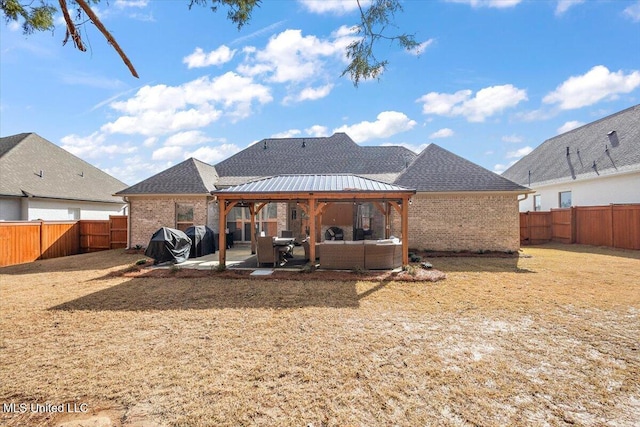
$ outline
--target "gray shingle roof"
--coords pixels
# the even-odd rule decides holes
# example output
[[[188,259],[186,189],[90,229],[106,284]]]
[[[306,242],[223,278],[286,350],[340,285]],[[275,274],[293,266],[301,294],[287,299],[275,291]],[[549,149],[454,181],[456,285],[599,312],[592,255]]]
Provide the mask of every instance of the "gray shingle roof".
[[[502,176],[524,185],[572,181],[577,178],[593,178],[600,176],[640,170],[640,105],[637,105],[547,140],[504,172]],[[616,132],[612,140],[608,135],[612,130]],[[567,157],[567,146],[570,152]]]
[[[153,194],[209,194],[210,191],[215,190],[215,184],[218,178],[215,167],[193,158],[191,158],[117,193],[118,195]]]
[[[351,174],[321,175],[305,175],[282,175],[270,177],[221,190],[218,192],[239,193],[249,192],[253,193],[276,192],[282,193],[293,192],[341,192],[356,191],[379,192],[412,191],[411,190],[400,186],[369,179]]]
[[[337,133],[329,137],[313,138],[292,138],[264,139],[216,165],[216,170],[220,177],[220,185],[232,185],[238,181],[235,177],[263,177],[284,174],[352,174],[364,176],[375,175],[380,178],[387,176],[392,180],[416,157],[415,153],[403,147],[396,146],[374,147],[363,147],[358,145],[345,133]]]
[[[422,152],[396,180],[395,184],[415,189],[420,192],[446,192],[493,191],[526,192],[528,189],[448,151],[434,144],[430,144]]]
[[[23,133],[0,138],[0,195],[19,197],[29,196],[71,200],[117,203],[123,203],[122,197],[113,197],[114,193],[127,187],[124,183],[34,133]]]

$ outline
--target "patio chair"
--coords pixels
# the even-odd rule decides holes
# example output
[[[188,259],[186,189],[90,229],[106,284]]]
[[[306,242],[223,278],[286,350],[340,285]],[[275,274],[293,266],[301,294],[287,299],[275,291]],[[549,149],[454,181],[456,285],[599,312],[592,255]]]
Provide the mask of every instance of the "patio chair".
[[[277,262],[279,262],[279,251],[273,245],[273,240],[272,236],[258,236],[257,239],[256,253],[257,267],[264,263],[271,263],[275,267]]]

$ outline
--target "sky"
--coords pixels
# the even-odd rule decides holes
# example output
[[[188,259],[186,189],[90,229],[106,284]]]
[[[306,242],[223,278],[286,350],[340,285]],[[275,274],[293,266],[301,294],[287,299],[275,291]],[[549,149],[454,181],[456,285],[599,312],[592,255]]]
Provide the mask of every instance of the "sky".
[[[418,153],[432,142],[498,174],[549,138],[640,103],[640,0],[406,0],[385,34],[411,33],[421,45],[411,52],[385,41],[376,44],[376,56],[389,62],[379,79],[363,81],[356,88],[347,76],[340,76],[347,65],[344,48],[356,37],[351,28],[359,22],[356,0],[264,0],[241,31],[227,19],[225,8],[214,13],[207,7],[188,8],[188,0],[104,0],[93,8],[133,63],[140,77],[135,79],[110,45],[91,23],[82,27],[82,36],[89,49],[84,53],[62,43],[66,32],[61,14],[56,15],[56,30],[24,36],[18,23],[0,23],[0,136],[35,132],[131,186],[191,156],[213,165],[263,138],[328,136],[343,131],[362,146],[402,145]]]

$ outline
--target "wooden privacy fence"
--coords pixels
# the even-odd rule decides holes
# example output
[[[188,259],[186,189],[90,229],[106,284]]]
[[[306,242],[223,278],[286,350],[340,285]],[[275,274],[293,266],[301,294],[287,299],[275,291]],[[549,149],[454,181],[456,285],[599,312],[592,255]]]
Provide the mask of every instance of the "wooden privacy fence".
[[[120,248],[125,248],[127,243],[127,216],[110,216],[109,220],[50,221],[0,222],[0,267],[34,261],[38,259],[46,259],[66,256],[81,253]]]
[[[537,244],[553,241],[565,243],[573,243],[629,249],[640,249],[640,204],[613,205],[605,206],[576,207],[560,209],[553,209],[549,212],[528,212],[520,214],[520,232],[521,244]]]

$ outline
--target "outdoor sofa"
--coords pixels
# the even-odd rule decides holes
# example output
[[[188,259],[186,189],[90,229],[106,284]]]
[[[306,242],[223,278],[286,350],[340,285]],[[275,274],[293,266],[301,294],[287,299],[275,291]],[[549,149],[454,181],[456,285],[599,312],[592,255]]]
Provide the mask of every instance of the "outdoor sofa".
[[[402,245],[395,239],[385,239],[383,240],[337,241],[325,241],[316,245],[316,255],[319,259],[321,268],[350,270],[358,268],[367,270],[384,269],[392,269],[402,266]],[[309,259],[308,242],[303,242],[306,258]]]

